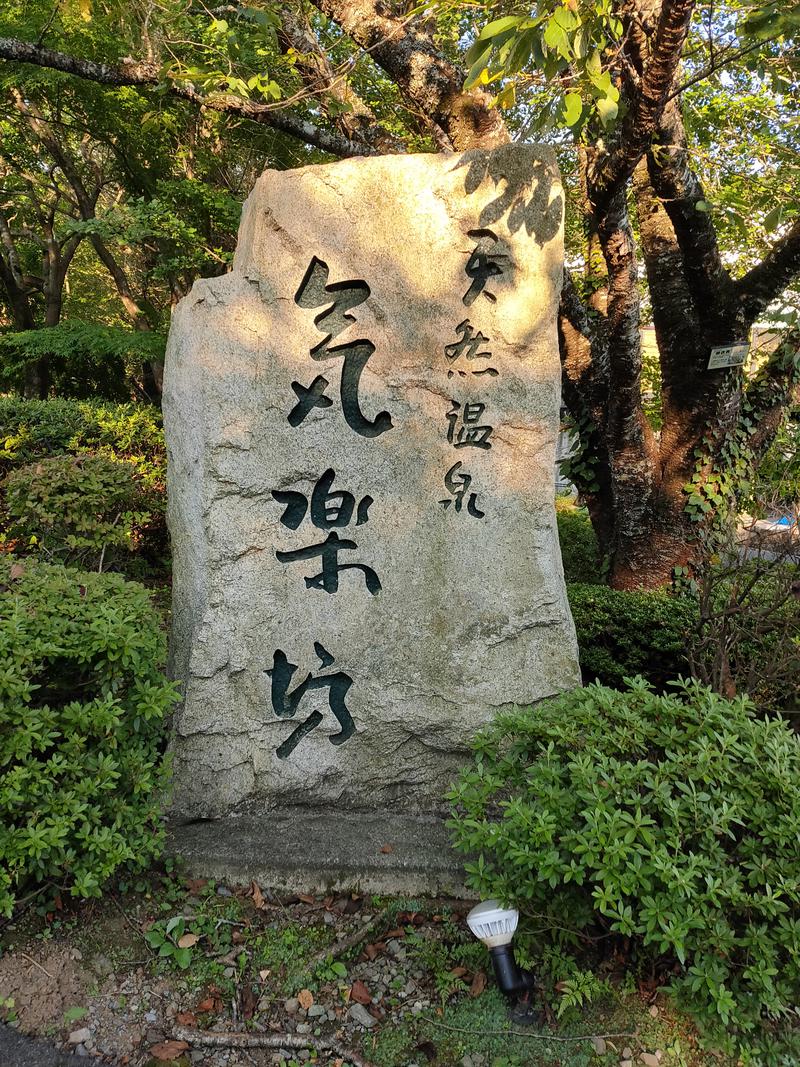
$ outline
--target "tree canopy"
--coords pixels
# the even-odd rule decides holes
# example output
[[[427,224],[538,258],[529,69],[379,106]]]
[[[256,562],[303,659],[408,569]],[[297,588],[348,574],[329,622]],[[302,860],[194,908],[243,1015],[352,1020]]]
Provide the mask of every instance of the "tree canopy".
[[[164,329],[168,309],[197,276],[227,269],[238,205],[262,166],[298,166],[338,157],[404,151],[457,151],[491,147],[515,139],[546,139],[557,147],[567,189],[568,260],[559,319],[564,395],[581,445],[570,471],[587,502],[616,586],[661,585],[697,554],[696,531],[735,502],[736,489],[798,399],[797,284],[800,275],[798,5],[684,0],[544,0],[536,5],[452,0],[415,5],[362,0],[208,5],[184,0],[123,4],[78,0],[57,6],[36,0],[6,7],[0,19],[0,115],[3,127],[0,288],[13,325],[25,331],[60,321],[65,279],[81,262],[79,248],[90,247],[136,329]],[[756,371],[707,369],[711,348],[747,341],[754,322],[779,331]],[[643,365],[641,327],[654,327],[659,359]],[[658,394],[661,431],[648,416],[648,395]]]

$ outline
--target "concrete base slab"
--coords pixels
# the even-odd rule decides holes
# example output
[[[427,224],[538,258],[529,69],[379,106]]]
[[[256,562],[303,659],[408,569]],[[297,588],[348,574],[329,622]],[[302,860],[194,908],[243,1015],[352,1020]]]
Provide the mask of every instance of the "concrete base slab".
[[[192,874],[240,884],[255,880],[262,887],[297,892],[336,890],[358,890],[364,892],[447,895],[470,898],[475,895],[466,889],[461,859],[452,851],[443,820],[437,816],[366,812],[332,812],[310,809],[289,809],[257,816],[233,817],[171,825],[168,830],[168,852],[183,859]]]

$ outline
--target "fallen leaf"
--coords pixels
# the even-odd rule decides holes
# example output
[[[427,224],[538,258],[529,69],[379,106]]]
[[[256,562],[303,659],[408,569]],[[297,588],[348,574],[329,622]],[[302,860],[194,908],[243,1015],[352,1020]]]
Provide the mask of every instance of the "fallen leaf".
[[[186,1041],[169,1040],[157,1044],[149,1048],[150,1055],[157,1060],[165,1061],[174,1060],[190,1047]]]
[[[260,888],[256,882],[252,881],[250,886],[254,905],[259,910],[263,910],[265,905],[265,899]]]
[[[298,894],[297,899],[302,902],[308,905],[312,905],[316,903],[315,897],[311,895],[305,894]]]
[[[656,1005],[652,1005],[649,1009],[649,1014],[653,1017],[657,1017],[659,1014],[659,1007]]]
[[[214,1011],[214,997],[209,997],[198,1003],[196,1010],[201,1013]]]
[[[454,977],[459,978],[464,977],[468,973],[467,968],[462,966],[458,966],[451,969],[449,973]]]
[[[425,921],[423,916],[418,912],[401,912],[398,913],[398,922],[402,925],[422,925]]]
[[[486,987],[487,981],[487,977],[485,973],[479,970],[474,976],[470,986],[470,996],[474,998],[478,997],[483,992]]]
[[[298,994],[297,998],[301,1007],[306,1011],[313,1005],[314,1001],[313,995],[309,989],[303,988]]]
[[[194,1027],[197,1022],[197,1018],[194,1012],[189,1011],[185,1012],[180,1012],[176,1014],[176,1020],[179,1025],[183,1026]]]
[[[372,1001],[372,997],[366,985],[360,980],[356,980],[351,987],[350,992],[350,998],[358,1003],[365,1005],[369,1005]]]
[[[195,895],[208,885],[208,879],[186,879],[186,886],[188,891],[191,895]]]
[[[398,927],[387,932],[384,937],[388,939],[405,937],[405,929]]]
[[[251,985],[245,985],[242,991],[241,997],[242,1011],[242,1017],[247,1021],[251,1020],[254,1014],[258,1000],[258,996],[253,991]]]
[[[394,852],[394,847],[389,844],[385,844],[380,848],[380,853],[385,854],[390,854]]]
[[[200,936],[192,933],[186,933],[180,937],[177,943],[179,948],[181,949],[194,947],[200,940]]]
[[[271,973],[270,969],[264,969],[259,971],[259,977],[262,982],[268,978]]]
[[[374,961],[382,950],[378,943],[373,944],[368,944],[365,946],[364,953],[367,957],[369,961]]]

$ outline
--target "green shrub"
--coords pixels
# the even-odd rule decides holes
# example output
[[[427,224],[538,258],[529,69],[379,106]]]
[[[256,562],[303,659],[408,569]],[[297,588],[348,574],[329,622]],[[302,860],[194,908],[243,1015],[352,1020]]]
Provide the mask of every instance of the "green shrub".
[[[588,584],[604,584],[604,570],[597,541],[587,513],[570,502],[565,504],[557,499],[556,514],[558,533],[566,582],[578,582]]]
[[[0,397],[0,473],[6,473],[16,467],[53,455],[98,452],[130,460],[147,486],[164,488],[166,457],[160,411],[149,405],[117,404],[59,399],[42,401]]]
[[[143,502],[133,467],[127,462],[116,462],[102,455],[85,454],[80,456],[63,456],[47,458],[12,471],[0,484],[8,517],[6,536],[17,544],[18,551],[34,550],[61,562],[99,570],[114,564],[115,555],[135,550],[136,529],[151,518],[146,512],[136,510]]]
[[[661,690],[670,678],[688,673],[686,654],[688,634],[697,617],[697,605],[693,599],[659,591],[619,591],[604,586],[573,583],[567,586],[568,598],[576,628],[583,681],[596,681],[618,688],[623,686],[626,679],[639,674]]]
[[[521,909],[521,950],[534,953],[549,943],[563,947],[593,944],[596,951],[625,956],[666,986],[694,1015],[709,1040],[729,1050],[761,1049],[767,1057],[749,1061],[780,1063],[775,1051],[800,999],[800,741],[783,720],[758,719],[746,698],[727,701],[695,682],[682,684],[677,692],[659,697],[639,678],[624,693],[595,685],[569,692],[531,709],[500,715],[474,742],[476,765],[464,771],[451,794],[456,816],[451,822],[456,848],[473,857],[466,867],[472,887],[485,897],[496,897]]]
[[[164,633],[145,589],[116,575],[85,573],[58,566],[0,557],[0,913],[10,914],[16,897],[38,883],[53,881],[77,896],[97,896],[104,881],[121,865],[143,866],[159,851],[162,841],[159,808],[165,777],[163,719],[175,698],[174,689],[160,673],[165,651]]]
[[[134,468],[141,493],[136,510],[149,514],[149,520],[136,528],[136,560],[131,560],[126,569],[138,575],[164,570],[169,551],[165,517],[166,489],[166,456],[160,412],[149,405],[113,404],[59,399],[42,401],[0,398],[0,477],[22,466],[60,455],[80,455],[95,453],[116,461],[125,460]]]

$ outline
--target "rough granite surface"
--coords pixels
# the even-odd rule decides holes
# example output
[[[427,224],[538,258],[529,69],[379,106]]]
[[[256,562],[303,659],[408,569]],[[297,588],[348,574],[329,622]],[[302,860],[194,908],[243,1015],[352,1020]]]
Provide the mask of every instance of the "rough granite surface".
[[[539,146],[507,146],[490,152],[364,158],[262,175],[245,205],[232,273],[197,283],[175,311],[168,345],[163,403],[169,462],[169,519],[174,549],[173,673],[184,685],[184,701],[175,719],[173,816],[185,820],[256,814],[307,805],[328,810],[436,812],[476,730],[501,709],[528,704],[580,682],[577,647],[566,596],[555,522],[553,472],[561,393],[556,321],[563,264],[563,197],[553,153]]]

